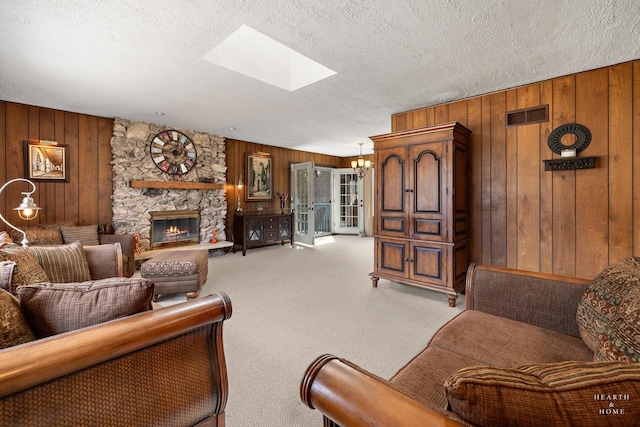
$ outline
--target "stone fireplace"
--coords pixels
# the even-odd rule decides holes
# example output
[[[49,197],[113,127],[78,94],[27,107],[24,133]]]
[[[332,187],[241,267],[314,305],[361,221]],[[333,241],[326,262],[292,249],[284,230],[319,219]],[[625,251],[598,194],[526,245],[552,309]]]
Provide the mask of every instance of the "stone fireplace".
[[[156,242],[152,243],[152,213],[174,213],[182,211],[196,212],[199,219],[195,231],[192,224],[188,226],[191,242],[210,242],[215,231],[215,237],[221,241],[226,240],[225,229],[225,221],[227,210],[224,187],[226,180],[226,163],[224,137],[216,135],[179,129],[193,141],[198,154],[195,166],[187,173],[175,176],[164,173],[156,166],[150,154],[150,143],[154,136],[160,132],[170,129],[164,126],[116,118],[111,141],[113,180],[112,209],[112,223],[116,234],[128,234],[139,233],[139,243],[141,251],[146,251],[156,247]],[[147,182],[155,183],[159,181],[169,184],[164,188],[141,187],[135,186],[132,183]],[[185,230],[179,225],[175,226],[179,228],[168,233],[173,237]]]
[[[154,249],[171,246],[186,245],[195,243],[199,243],[199,211],[153,211],[149,213],[151,217],[150,248]]]

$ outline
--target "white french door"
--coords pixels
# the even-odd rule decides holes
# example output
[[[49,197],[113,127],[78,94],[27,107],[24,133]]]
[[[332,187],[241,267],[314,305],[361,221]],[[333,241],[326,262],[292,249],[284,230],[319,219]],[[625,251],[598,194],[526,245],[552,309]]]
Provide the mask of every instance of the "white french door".
[[[364,231],[363,200],[363,180],[358,178],[358,174],[351,168],[333,169],[333,195],[334,193],[333,204],[334,232],[340,234],[355,234],[362,235]]]
[[[314,245],[315,227],[314,196],[314,162],[306,162],[291,165],[291,181],[292,206],[294,210],[294,226],[295,231],[294,242],[304,243],[310,245]]]

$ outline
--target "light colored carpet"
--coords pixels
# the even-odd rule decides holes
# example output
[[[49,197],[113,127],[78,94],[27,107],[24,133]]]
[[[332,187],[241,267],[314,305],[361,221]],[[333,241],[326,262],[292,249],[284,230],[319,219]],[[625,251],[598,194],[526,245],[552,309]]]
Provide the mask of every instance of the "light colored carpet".
[[[390,377],[424,347],[437,329],[464,309],[464,298],[459,296],[457,308],[448,307],[447,295],[380,279],[378,289],[372,288],[369,274],[373,268],[373,239],[354,236],[330,236],[318,239],[316,247],[294,246],[274,246],[248,250],[245,258],[239,253],[209,258],[209,274],[201,296],[220,291],[227,293],[232,302],[233,315],[225,324],[223,332],[230,390],[226,413],[227,427],[305,427],[322,425],[321,414],[301,404],[298,389],[305,369],[319,355],[328,353],[343,357],[384,378]],[[159,304],[166,305],[185,300],[183,295],[160,298]]]

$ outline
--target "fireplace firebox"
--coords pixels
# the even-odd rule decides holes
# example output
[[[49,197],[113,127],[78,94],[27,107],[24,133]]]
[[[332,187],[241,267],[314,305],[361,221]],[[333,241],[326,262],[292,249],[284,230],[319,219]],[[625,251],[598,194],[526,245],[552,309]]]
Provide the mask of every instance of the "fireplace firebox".
[[[180,211],[158,211],[150,212],[151,218],[151,249],[157,249],[162,247],[184,245],[199,243],[199,221],[200,223],[199,211],[192,211],[182,210]]]

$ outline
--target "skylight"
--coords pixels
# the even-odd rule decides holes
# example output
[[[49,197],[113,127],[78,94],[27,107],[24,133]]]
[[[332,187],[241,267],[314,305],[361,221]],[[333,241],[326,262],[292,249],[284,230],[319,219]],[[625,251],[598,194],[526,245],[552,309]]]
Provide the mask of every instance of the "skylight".
[[[291,92],[336,74],[336,72],[312,60],[246,25],[242,25],[218,45],[205,55],[203,59],[220,66],[285,90]]]

